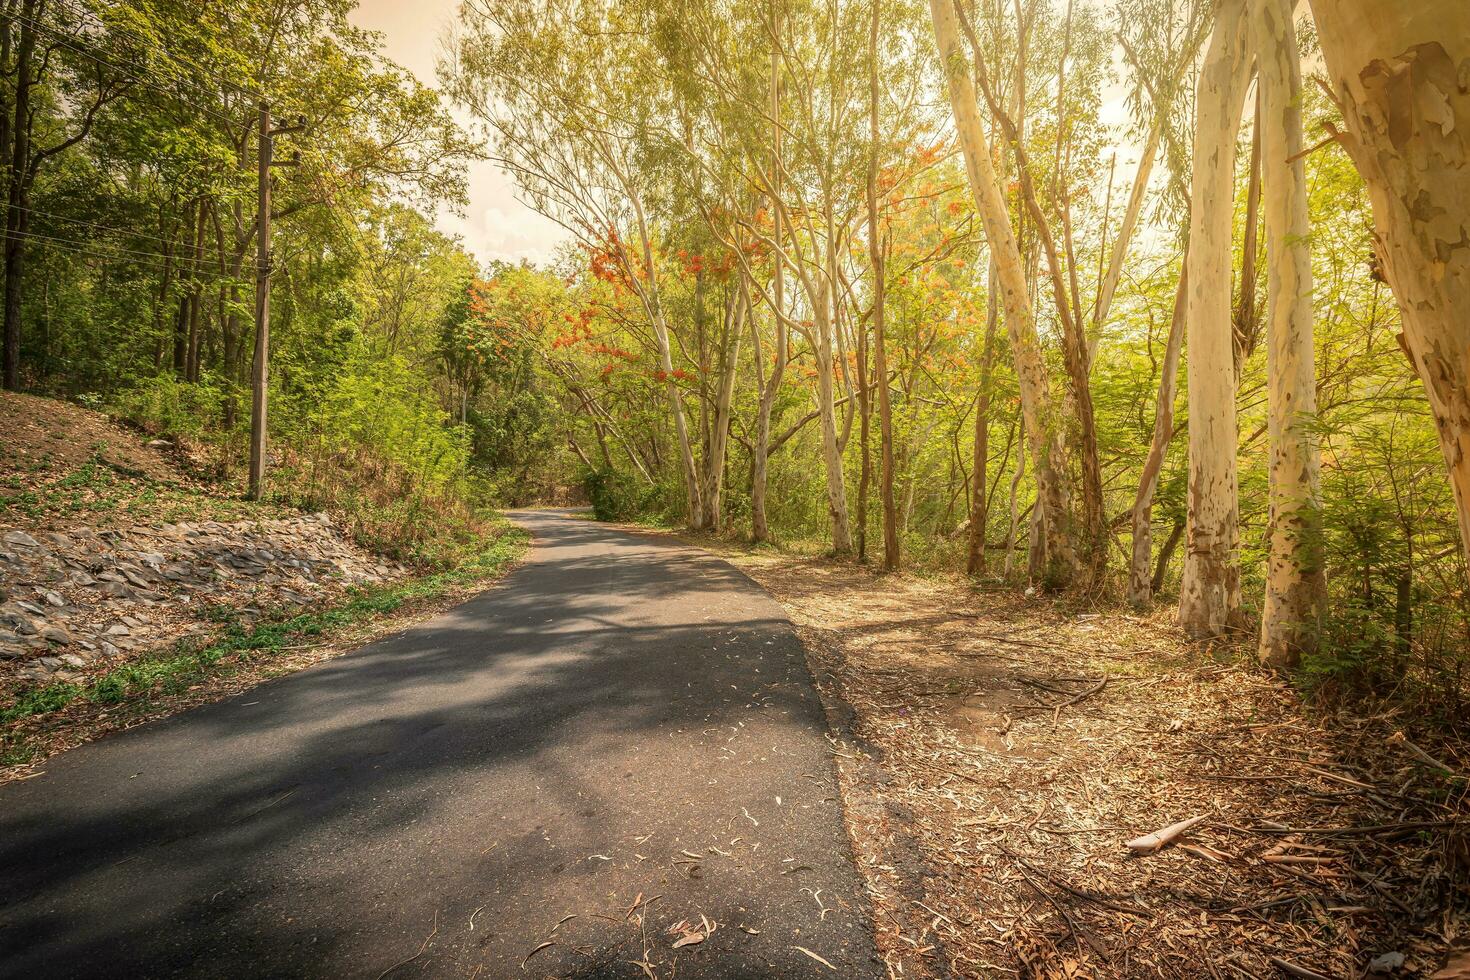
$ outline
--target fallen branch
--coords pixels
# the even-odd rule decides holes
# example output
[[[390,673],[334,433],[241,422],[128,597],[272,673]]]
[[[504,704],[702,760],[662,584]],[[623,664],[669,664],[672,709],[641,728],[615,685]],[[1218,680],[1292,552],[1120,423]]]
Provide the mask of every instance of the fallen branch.
[[[1092,687],[1075,695],[1067,700],[1054,706],[1054,725],[1059,715],[1060,711],[1064,708],[1076,705],[1082,701],[1101,692],[1107,685],[1110,678],[1106,675]]]
[[[1195,826],[1207,818],[1205,814],[1180,821],[1154,832],[1126,842],[1125,846],[1136,853],[1145,854],[1156,852],[1182,836]]]
[[[1114,902],[1107,898],[1076,887],[1055,877],[1018,856],[1002,848],[1002,852],[1008,854],[1017,864],[1042,878],[1054,886],[1078,899],[1108,910],[1148,918],[1151,913],[1144,909]]]
[[[1436,769],[1453,776],[1460,775],[1454,768],[1430,754],[1409,739],[1401,732],[1396,732],[1386,740],[1387,742],[1401,745],[1406,749],[1418,760],[1431,768]]]
[[[1333,980],[1332,977],[1292,963],[1278,957],[1272,956],[1269,960],[1272,964],[1289,975],[1307,980]]]

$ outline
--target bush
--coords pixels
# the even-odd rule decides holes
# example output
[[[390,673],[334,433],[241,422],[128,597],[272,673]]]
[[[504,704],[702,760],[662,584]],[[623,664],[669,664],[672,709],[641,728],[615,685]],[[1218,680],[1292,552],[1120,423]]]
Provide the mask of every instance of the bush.
[[[222,418],[226,394],[216,379],[208,375],[198,383],[187,383],[168,372],[142,380],[118,396],[112,407],[113,413],[155,434],[201,439],[207,430]]]
[[[667,484],[649,483],[614,469],[600,468],[586,473],[583,478],[583,487],[597,519],[605,521],[632,521],[653,518],[672,518],[678,513],[677,496]]]

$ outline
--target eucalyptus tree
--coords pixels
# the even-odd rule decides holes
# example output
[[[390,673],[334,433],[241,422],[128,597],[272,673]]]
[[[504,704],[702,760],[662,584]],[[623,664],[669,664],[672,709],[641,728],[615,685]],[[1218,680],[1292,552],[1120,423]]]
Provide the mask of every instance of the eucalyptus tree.
[[[1048,579],[1057,586],[1069,582],[1077,567],[1071,527],[1070,492],[1066,469],[1063,421],[1053,403],[1047,369],[1036,330],[1034,309],[1014,229],[995,170],[990,145],[984,131],[975,85],[970,74],[974,69],[963,48],[960,19],[952,0],[929,0],[940,60],[966,164],[969,181],[999,276],[1031,455],[1035,463],[1039,510],[1044,519],[1037,553],[1042,556]]]
[[[1282,669],[1297,665],[1303,656],[1315,653],[1326,599],[1321,523],[1320,452],[1315,432],[1317,405],[1308,188],[1303,157],[1303,117],[1300,67],[1291,0],[1251,0],[1251,33],[1259,74],[1260,147],[1267,240],[1269,316],[1267,328],[1268,355],[1270,509],[1268,531],[1268,570],[1258,652],[1263,663]]]
[[[1334,133],[1367,183],[1376,224],[1374,238],[1378,266],[1394,291],[1404,321],[1401,342],[1427,392],[1456,501],[1462,553],[1470,568],[1470,149],[1466,136],[1470,129],[1470,6],[1458,0],[1387,4],[1364,0],[1312,0],[1311,7],[1332,90],[1345,120],[1345,132]]]
[[[1118,12],[1119,41],[1131,71],[1129,101],[1135,121],[1142,124],[1145,135],[1130,191],[1093,308],[1091,346],[1093,358],[1110,314],[1113,300],[1145,202],[1156,161],[1162,153],[1166,172],[1155,210],[1158,224],[1177,224],[1179,214],[1185,215],[1179,237],[1184,238],[1188,231],[1190,158],[1185,121],[1192,115],[1192,89],[1188,82],[1201,42],[1209,30],[1212,5],[1201,0],[1180,6],[1171,0],[1128,0]],[[1147,607],[1153,596],[1153,507],[1161,473],[1173,436],[1177,377],[1186,326],[1188,290],[1187,259],[1182,265],[1158,380],[1153,430],[1129,515],[1132,528],[1128,599],[1137,608]],[[1124,25],[1146,21],[1160,26],[1158,30],[1131,38]]]
[[[1238,553],[1236,385],[1230,310],[1236,146],[1248,84],[1249,48],[1245,0],[1221,0],[1197,82],[1195,135],[1193,140],[1189,243],[1184,274],[1187,278],[1187,369],[1189,404],[1189,464],[1187,548],[1179,608],[1179,623],[1194,637],[1216,636],[1241,625]]]

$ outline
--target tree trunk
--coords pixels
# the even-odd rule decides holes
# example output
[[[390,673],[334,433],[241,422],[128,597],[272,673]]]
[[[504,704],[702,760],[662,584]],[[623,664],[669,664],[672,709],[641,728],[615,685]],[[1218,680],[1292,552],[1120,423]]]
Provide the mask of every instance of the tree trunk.
[[[877,49],[882,3],[873,2],[869,41],[869,116],[872,150],[869,162],[867,193],[869,249],[873,280],[874,355],[878,394],[881,463],[880,486],[884,547],[883,568],[886,572],[898,570],[901,560],[894,490],[894,466],[892,412],[888,377],[886,329],[886,266],[883,242],[879,225],[878,197],[879,91]]]
[[[1261,188],[1262,117],[1263,113],[1262,86],[1258,84],[1252,134],[1251,153],[1248,174],[1239,292],[1232,322],[1234,366],[1238,388],[1241,371],[1246,360],[1253,352],[1259,339],[1260,323],[1256,300],[1259,277],[1259,219]]]
[[[929,0],[941,63],[948,82],[949,96],[965,158],[968,178],[997,267],[1005,303],[1005,317],[1011,342],[1032,458],[1035,464],[1039,504],[1045,515],[1044,552],[1048,585],[1059,587],[1069,583],[1076,570],[1076,557],[1071,544],[1069,502],[1062,432],[1052,405],[1047,372],[1037,336],[1025,272],[980,117],[968,61],[961,46],[956,14],[951,0]]]
[[[1240,625],[1236,456],[1237,442],[1231,313],[1232,228],[1236,142],[1247,84],[1248,51],[1244,0],[1222,0],[1199,78],[1196,103],[1189,247],[1187,259],[1188,303],[1189,474],[1187,548],[1179,611],[1179,623],[1195,638],[1217,636]]]
[[[1150,589],[1156,593],[1162,588],[1171,559],[1180,541],[1183,537],[1187,522],[1183,519],[1176,518],[1169,535],[1161,548],[1156,562]]]
[[[817,291],[815,315],[816,342],[815,347],[815,364],[817,372],[817,395],[820,418],[823,462],[825,470],[833,553],[840,555],[852,553],[852,543],[847,508],[842,453],[838,441],[834,388],[836,368],[834,360],[834,324],[835,281],[825,277]]]
[[[1009,484],[1008,507],[1008,528],[1002,576],[1008,580],[1012,572],[1015,548],[1018,538],[1020,516],[1019,509],[1019,489],[1026,470],[1027,455],[1026,422],[1023,413],[1019,423],[1020,430],[1017,451],[1017,463]]]
[[[983,575],[985,568],[986,535],[989,509],[987,492],[988,474],[988,440],[995,340],[999,316],[997,289],[997,272],[995,263],[991,260],[988,272],[986,325],[981,359],[979,389],[977,394],[971,487],[970,526],[968,540],[967,575]]]
[[[780,59],[772,47],[769,91],[771,122],[771,210],[773,222],[772,237],[777,246],[773,256],[774,265],[772,289],[774,360],[770,376],[761,390],[757,408],[756,435],[752,455],[751,477],[752,541],[758,543],[771,540],[766,505],[771,416],[784,373],[787,351],[787,332],[784,307],[784,271],[782,212],[775,199],[780,192],[782,169],[780,107]],[[759,328],[752,311],[750,319],[757,381],[764,370],[761,344],[757,332]],[[779,39],[780,20],[777,5],[772,3],[772,39]]]
[[[188,340],[184,376],[189,383],[199,382],[202,343],[203,251],[206,213],[205,202],[201,199],[196,206],[197,216],[195,227],[192,263],[194,278],[190,288],[188,327]]]
[[[1129,601],[1137,609],[1144,609],[1151,603],[1154,589],[1151,572],[1152,552],[1152,508],[1161,470],[1173,432],[1174,402],[1177,389],[1178,366],[1185,328],[1188,288],[1188,258],[1186,254],[1174,302],[1174,308],[1159,383],[1154,429],[1149,452],[1144,465],[1131,514],[1132,530],[1132,547],[1129,588]]]
[[[748,297],[743,290],[734,296],[726,313],[723,337],[720,385],[717,393],[708,453],[705,462],[705,527],[718,532],[722,518],[722,492],[738,360],[744,332],[744,319],[748,314]]]
[[[1463,557],[1470,566],[1470,5],[1461,0],[1421,0],[1411,3],[1384,3],[1379,0],[1311,0],[1322,52],[1348,127],[1340,139],[1367,183],[1375,220],[1375,246],[1379,262],[1399,304],[1405,329],[1400,341],[1426,388],[1457,505]]]
[[[1316,650],[1326,599],[1319,485],[1320,453],[1313,427],[1316,421],[1315,373],[1308,190],[1302,148],[1301,77],[1291,0],[1252,0],[1252,23],[1259,74],[1261,148],[1268,262],[1268,364],[1270,500],[1268,570],[1259,649],[1260,661],[1277,669],[1293,667]]]
[[[1116,238],[1113,243],[1106,273],[1101,277],[1093,310],[1091,329],[1088,341],[1088,367],[1093,363],[1103,327],[1108,317],[1146,194],[1162,134],[1162,127],[1157,121],[1151,126],[1138,162],[1129,196]]]
[[[869,383],[867,331],[860,321],[857,331],[856,355],[857,383],[855,394],[858,404],[860,473],[856,504],[855,536],[858,561],[865,562],[867,554],[868,505],[872,480],[870,441],[872,391]]]
[[[6,234],[4,248],[3,359],[3,385],[8,390],[20,390],[21,292],[25,237],[28,231],[27,190],[26,175],[30,158],[31,95],[34,79],[32,72],[36,39],[35,25],[40,5],[39,0],[25,0],[22,10],[16,61],[16,79],[13,100],[14,109],[7,199]]]

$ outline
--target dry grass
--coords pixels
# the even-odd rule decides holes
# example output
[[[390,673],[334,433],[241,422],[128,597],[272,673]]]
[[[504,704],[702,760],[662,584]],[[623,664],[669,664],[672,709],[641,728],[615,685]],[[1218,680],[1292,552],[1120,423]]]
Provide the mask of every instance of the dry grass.
[[[1466,780],[1435,771],[1393,736],[1396,718],[1314,714],[1289,687],[1258,672],[1237,650],[1188,646],[1166,620],[1069,612],[1047,601],[1009,592],[977,594],[960,578],[878,577],[850,564],[724,549],[786,606],[810,650],[813,668],[836,715],[846,714],[837,751],[854,843],[877,907],[880,944],[894,976],[1211,977],[1362,976],[1376,956],[1403,954],[1396,976],[1429,976],[1467,936]],[[1179,842],[1147,856],[1131,855],[1124,842],[1195,815],[1206,818]],[[1463,773],[1453,746],[1432,747]]]
[[[184,477],[166,455],[147,445],[142,437],[98,413],[64,401],[9,392],[0,392],[0,430],[3,434],[4,453],[0,453],[0,477],[13,472],[27,474],[31,480],[46,472],[69,472],[95,459],[124,472],[164,482],[178,482]]]

